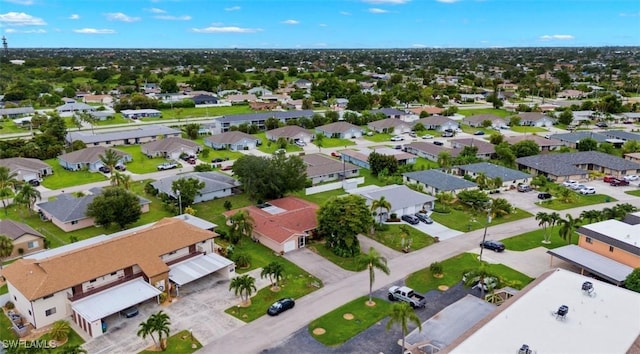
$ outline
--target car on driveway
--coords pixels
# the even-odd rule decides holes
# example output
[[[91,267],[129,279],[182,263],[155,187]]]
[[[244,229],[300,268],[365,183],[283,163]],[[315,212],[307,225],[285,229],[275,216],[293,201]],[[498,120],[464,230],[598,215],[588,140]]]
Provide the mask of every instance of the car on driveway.
[[[577,181],[573,180],[567,180],[563,182],[562,185],[566,187],[571,187],[573,185],[578,183]]]
[[[406,215],[402,215],[401,219],[406,222],[410,224],[415,225],[420,223],[420,221],[416,216],[408,214],[404,214]]]
[[[610,183],[617,179],[616,177],[610,175],[603,177],[603,181],[606,183]]]
[[[282,298],[271,305],[267,311],[267,314],[271,316],[276,316],[285,311],[291,309],[295,306],[295,301],[291,298]]]
[[[393,142],[402,141],[405,139],[401,136],[394,136],[392,137],[391,137],[390,141],[395,141]]]
[[[524,184],[520,185],[519,184],[517,188],[518,192],[528,192],[532,190],[532,187],[528,185]]]
[[[501,252],[505,250],[505,246],[502,242],[491,240],[485,240],[483,244],[481,242],[480,247],[487,249],[492,250],[496,252]]]
[[[617,179],[613,179],[610,183],[611,186],[629,186],[629,182],[625,180]]]
[[[595,194],[596,192],[595,187],[585,186],[585,187],[579,190],[579,193],[584,195],[591,194]]]
[[[297,146],[302,147],[306,146],[306,143],[304,141],[300,140],[296,140],[295,143]]]
[[[547,192],[543,192],[538,194],[537,198],[543,200],[551,199],[552,197],[553,196],[549,193]]]
[[[415,216],[417,218],[421,221],[427,224],[432,224],[433,222],[433,221],[427,214],[421,213],[416,213]]]
[[[28,181],[29,184],[33,186],[38,186],[40,185],[40,181],[37,179],[32,179]]]
[[[630,182],[630,181],[634,181],[639,179],[640,177],[637,175],[627,175],[623,177],[623,179]]]
[[[161,164],[160,163],[157,167],[157,170],[160,171],[174,169],[178,167],[178,164],[175,162],[165,162]]]
[[[607,126],[609,125],[603,122],[599,122],[595,124],[596,127],[605,128],[609,127]]]
[[[111,171],[111,169],[109,167],[105,166],[100,166],[99,169],[100,172],[105,173],[110,173]]]

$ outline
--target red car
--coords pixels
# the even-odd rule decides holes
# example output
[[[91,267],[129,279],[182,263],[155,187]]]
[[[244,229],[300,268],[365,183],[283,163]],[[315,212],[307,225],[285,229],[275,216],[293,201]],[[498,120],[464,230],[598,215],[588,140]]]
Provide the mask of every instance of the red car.
[[[229,166],[225,166],[220,169],[223,171],[228,171],[233,169],[233,166],[231,165],[227,165]]]
[[[332,151],[331,156],[339,158],[341,157],[340,154],[336,153],[338,152],[333,152]]]
[[[610,182],[611,187],[612,186],[628,186],[629,184],[629,182],[625,180],[615,179]]]
[[[616,181],[616,177],[608,175],[603,178],[603,181],[606,183],[610,183],[614,181],[615,179]]]

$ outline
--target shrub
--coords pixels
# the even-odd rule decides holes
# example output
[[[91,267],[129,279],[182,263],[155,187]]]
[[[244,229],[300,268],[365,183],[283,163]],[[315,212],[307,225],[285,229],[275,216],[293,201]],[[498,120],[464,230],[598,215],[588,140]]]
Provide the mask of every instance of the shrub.
[[[223,203],[224,208],[228,211],[232,209],[232,205],[231,201],[227,200]]]
[[[167,293],[163,292],[159,295],[159,300],[161,304],[165,302],[167,299]]]
[[[211,165],[207,163],[208,164],[199,164],[194,167],[194,171],[199,172],[207,172],[215,170],[213,169],[215,168]]]
[[[4,306],[7,310],[10,310],[15,308],[15,306],[13,302],[9,301],[7,301]]]
[[[250,257],[247,253],[241,252],[239,252],[235,255],[234,260],[237,265],[238,266],[242,268],[247,267],[250,265],[251,258]]]
[[[442,274],[443,272],[443,266],[441,262],[434,262],[430,264],[429,268],[433,275],[434,274]]]
[[[158,191],[152,184],[151,186],[151,182],[147,182],[144,188],[145,193],[146,193],[153,196],[157,196],[158,192]]]

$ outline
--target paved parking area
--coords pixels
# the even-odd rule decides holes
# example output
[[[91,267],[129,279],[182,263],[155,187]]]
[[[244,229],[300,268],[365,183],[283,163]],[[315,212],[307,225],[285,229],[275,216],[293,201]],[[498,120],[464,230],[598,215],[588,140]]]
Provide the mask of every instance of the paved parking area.
[[[306,248],[301,248],[285,254],[284,258],[294,263],[309,273],[322,280],[324,285],[330,284],[341,280],[353,274],[353,272],[344,269],[338,266],[321,256]]]
[[[407,224],[417,229],[434,237],[438,237],[440,241],[444,240],[459,236],[464,234],[463,232],[456,230],[451,229],[445,226],[434,221],[432,224],[428,224],[421,222],[419,224],[413,225]]]

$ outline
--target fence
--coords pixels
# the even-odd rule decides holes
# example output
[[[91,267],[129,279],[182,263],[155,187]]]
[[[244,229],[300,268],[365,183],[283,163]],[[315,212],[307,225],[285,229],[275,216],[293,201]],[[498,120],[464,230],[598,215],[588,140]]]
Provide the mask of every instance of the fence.
[[[357,178],[353,178],[342,181],[330,183],[325,184],[308,188],[306,188],[305,193],[307,195],[315,194],[332,190],[343,188],[346,190],[356,188],[358,184],[362,184],[365,180],[364,177],[359,177]]]

